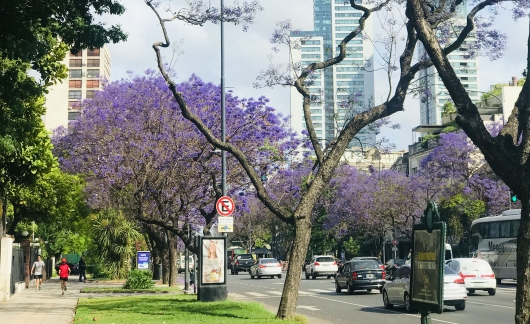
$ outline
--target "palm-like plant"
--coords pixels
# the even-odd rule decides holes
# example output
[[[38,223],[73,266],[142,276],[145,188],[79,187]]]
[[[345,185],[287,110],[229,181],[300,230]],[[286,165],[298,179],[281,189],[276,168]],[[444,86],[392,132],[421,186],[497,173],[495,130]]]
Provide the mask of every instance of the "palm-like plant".
[[[111,209],[105,209],[94,215],[91,230],[94,246],[93,255],[100,258],[105,270],[109,275],[111,279],[116,279],[125,278],[130,269],[130,264],[129,260],[134,256],[135,252],[134,245],[135,241],[140,240],[142,237],[136,227],[123,216],[121,212]]]

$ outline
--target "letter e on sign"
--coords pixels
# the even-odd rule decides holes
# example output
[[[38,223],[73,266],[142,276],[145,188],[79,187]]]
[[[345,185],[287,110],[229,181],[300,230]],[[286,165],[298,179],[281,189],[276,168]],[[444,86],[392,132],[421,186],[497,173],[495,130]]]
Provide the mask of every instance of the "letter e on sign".
[[[235,206],[234,202],[231,198],[227,196],[222,196],[224,197],[219,198],[216,203],[216,209],[219,215],[222,216],[229,216],[233,213]]]

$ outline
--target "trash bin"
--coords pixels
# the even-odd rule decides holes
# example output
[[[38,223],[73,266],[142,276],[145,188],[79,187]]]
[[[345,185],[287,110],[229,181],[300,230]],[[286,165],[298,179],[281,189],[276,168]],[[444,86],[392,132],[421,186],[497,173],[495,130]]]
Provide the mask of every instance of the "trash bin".
[[[154,267],[153,276],[153,280],[162,280],[163,276],[162,275],[162,264],[155,264]]]

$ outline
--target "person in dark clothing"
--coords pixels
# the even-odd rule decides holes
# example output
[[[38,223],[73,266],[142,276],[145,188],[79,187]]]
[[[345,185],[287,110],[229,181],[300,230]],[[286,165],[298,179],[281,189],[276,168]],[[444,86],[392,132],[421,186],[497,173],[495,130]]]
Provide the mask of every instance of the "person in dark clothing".
[[[83,257],[81,257],[79,261],[78,267],[79,271],[79,282],[86,282],[86,265]]]

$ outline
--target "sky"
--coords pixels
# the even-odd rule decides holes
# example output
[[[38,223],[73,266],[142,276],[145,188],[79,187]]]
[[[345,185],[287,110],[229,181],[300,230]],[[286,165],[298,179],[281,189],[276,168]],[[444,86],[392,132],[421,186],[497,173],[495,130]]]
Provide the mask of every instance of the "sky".
[[[282,48],[278,54],[273,53],[270,39],[277,22],[290,19],[294,28],[302,30],[312,30],[313,22],[313,0],[260,0],[264,10],[258,13],[254,22],[245,33],[240,26],[225,24],[224,50],[225,56],[225,83],[228,90],[232,90],[236,96],[247,98],[264,96],[270,99],[270,105],[284,115],[289,115],[290,107],[290,92],[288,88],[280,87],[255,89],[253,86],[259,73],[267,68],[272,60],[276,64],[287,63],[288,58],[286,48]],[[112,80],[127,78],[130,72],[138,76],[148,69],[157,70],[156,61],[152,43],[163,40],[163,35],[155,15],[142,0],[129,0],[124,2],[127,11],[121,16],[103,16],[98,19],[108,25],[119,24],[129,36],[126,42],[108,45],[111,55]],[[189,25],[179,21],[174,21],[166,24],[170,40],[179,47],[181,53],[175,61],[173,69],[176,73],[175,82],[186,81],[193,73],[208,82],[220,84],[220,25],[208,24],[201,27]],[[503,58],[493,62],[485,57],[479,59],[479,90],[484,92],[489,90],[490,85],[498,83],[508,83],[513,75],[520,79],[526,66],[528,27],[528,19],[513,20],[509,11],[501,11],[497,18],[496,26],[508,35],[508,41]],[[384,129],[379,137],[383,136],[395,145],[396,150],[408,150],[408,146],[418,137],[410,131],[420,123],[419,101],[409,96],[405,103],[405,111],[394,114],[390,119],[402,127],[398,130]],[[375,73],[376,105],[382,102],[381,98],[386,97],[388,86],[383,73]],[[161,52],[167,62],[171,61],[173,53],[169,48]],[[184,4],[184,0],[172,1],[174,8]],[[221,0],[211,0],[212,6],[219,6]],[[382,33],[374,22],[376,34]],[[232,0],[225,0],[225,5],[233,4]]]

